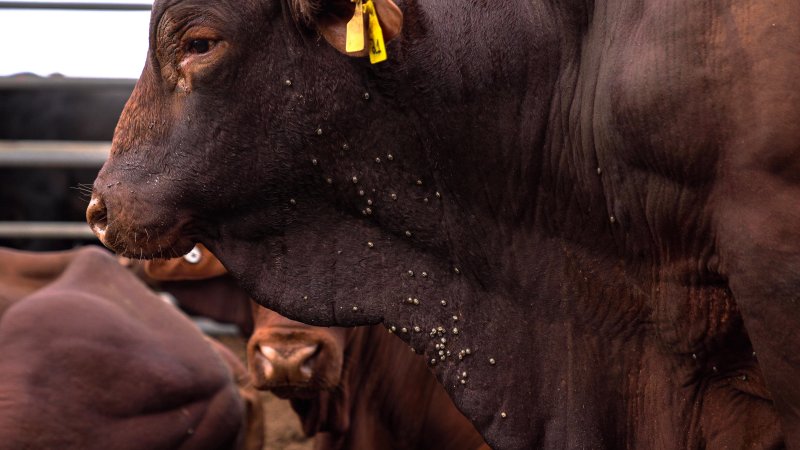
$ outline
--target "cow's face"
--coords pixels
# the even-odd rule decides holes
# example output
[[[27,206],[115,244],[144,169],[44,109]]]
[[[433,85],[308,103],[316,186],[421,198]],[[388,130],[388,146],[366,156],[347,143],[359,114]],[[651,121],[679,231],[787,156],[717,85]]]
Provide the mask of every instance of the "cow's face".
[[[267,59],[265,49],[273,47],[281,32],[270,28],[281,11],[269,2],[238,3],[209,1],[165,1],[154,4],[150,33],[150,46],[145,68],[122,114],[115,134],[110,158],[98,176],[87,216],[94,231],[106,245],[120,253],[132,256],[178,256],[189,251],[203,224],[213,211],[228,213],[238,210],[260,187],[253,183],[255,174],[249,167],[260,166],[268,171],[275,164],[283,164],[281,152],[269,152],[270,162],[259,161],[258,150],[273,148],[266,136],[265,111],[259,106],[257,91],[271,92],[279,103],[283,93],[252,80],[257,73],[267,74],[280,69],[272,63],[287,56],[279,53]],[[235,197],[224,193],[238,191]]]
[[[289,5],[281,0],[234,2],[203,0],[167,0],[155,3],[151,21],[149,54],[143,72],[117,126],[110,158],[97,178],[87,217],[94,231],[107,246],[122,254],[135,257],[178,256],[190,251],[192,243],[217,235],[221,216],[237,224],[233,232],[256,240],[266,235],[281,233],[290,219],[285,213],[298,203],[310,205],[309,198],[322,197],[328,173],[324,176],[311,161],[349,144],[344,130],[363,127],[364,123],[353,123],[357,110],[367,101],[355,67],[370,63],[339,55],[337,49],[344,50],[344,27],[354,8],[349,1],[294,0]],[[392,23],[383,24],[387,39],[398,33],[401,14],[390,0],[377,0],[376,5]],[[343,97],[357,101],[340,102]]]
[[[255,387],[264,390],[271,390],[281,397],[302,398],[317,396],[322,391],[335,389],[341,382],[347,330],[342,328],[314,327],[293,321],[263,307],[253,304],[254,332],[249,340],[247,348],[248,365]]]

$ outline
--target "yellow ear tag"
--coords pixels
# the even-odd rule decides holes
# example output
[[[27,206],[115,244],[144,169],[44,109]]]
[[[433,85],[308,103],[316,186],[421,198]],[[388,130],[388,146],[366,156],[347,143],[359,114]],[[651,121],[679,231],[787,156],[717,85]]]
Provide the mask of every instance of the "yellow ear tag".
[[[366,0],[364,7],[364,13],[368,15],[368,33],[370,42],[369,51],[370,63],[375,64],[387,60],[387,55],[382,31],[373,2],[370,0]]]
[[[359,52],[363,50],[365,46],[364,35],[364,26],[362,0],[356,0],[355,3],[356,3],[353,17],[351,19],[347,24],[346,29],[346,52],[350,53],[355,52]]]

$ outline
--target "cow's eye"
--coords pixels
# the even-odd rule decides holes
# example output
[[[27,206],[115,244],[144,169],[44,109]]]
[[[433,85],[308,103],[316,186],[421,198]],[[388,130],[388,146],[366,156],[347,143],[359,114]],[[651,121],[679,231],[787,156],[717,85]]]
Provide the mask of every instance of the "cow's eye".
[[[188,50],[192,53],[198,54],[202,54],[206,53],[210,50],[212,46],[212,42],[207,39],[195,39],[190,42],[188,46]]]

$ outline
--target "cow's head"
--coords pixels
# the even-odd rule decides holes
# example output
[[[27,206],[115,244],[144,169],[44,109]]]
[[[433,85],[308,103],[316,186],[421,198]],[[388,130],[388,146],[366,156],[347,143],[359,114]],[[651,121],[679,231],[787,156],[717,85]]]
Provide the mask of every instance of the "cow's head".
[[[341,381],[347,330],[342,328],[314,327],[293,321],[253,303],[254,331],[248,342],[247,350],[248,364],[254,384],[258,389],[271,390],[281,397],[302,398],[319,396],[320,391],[336,389]]]
[[[88,221],[103,243],[122,254],[136,257],[179,256],[189,251],[193,242],[210,237],[220,217],[250,224],[236,231],[256,238],[280,232],[289,219],[285,214],[295,205],[310,205],[309,198],[323,195],[326,177],[338,175],[313,166],[312,159],[325,164],[327,154],[358,143],[349,140],[350,132],[369,125],[356,120],[369,103],[360,73],[369,65],[362,52],[340,57],[336,50],[345,52],[345,29],[355,7],[349,0],[258,0],[243,2],[168,0],[155,3],[152,14],[148,58],[142,74],[124,110],[115,133],[110,159],[99,174],[87,213]],[[374,0],[387,41],[396,37],[402,25],[402,14],[392,0]]]
[[[336,389],[341,381],[349,329],[339,328],[315,327],[291,320],[253,302],[250,302],[254,327],[247,344],[247,354],[250,378],[257,389],[270,390],[283,397],[298,398],[316,397],[323,391]],[[195,296],[205,296],[207,302],[230,308],[232,298],[240,298],[246,294],[227,277],[221,278],[226,272],[216,257],[201,244],[181,258],[145,261],[143,265],[143,276],[148,279],[189,284],[215,279],[224,284],[223,295],[213,292],[195,292]],[[196,291],[201,291],[205,286],[200,284]]]

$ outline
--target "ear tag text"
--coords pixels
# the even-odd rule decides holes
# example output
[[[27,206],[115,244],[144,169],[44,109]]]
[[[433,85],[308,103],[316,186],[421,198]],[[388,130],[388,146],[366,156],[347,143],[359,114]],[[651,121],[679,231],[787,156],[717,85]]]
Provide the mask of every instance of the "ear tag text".
[[[364,7],[364,12],[368,17],[368,32],[370,43],[369,51],[370,63],[375,64],[387,60],[387,55],[381,26],[372,0],[366,0]]]

